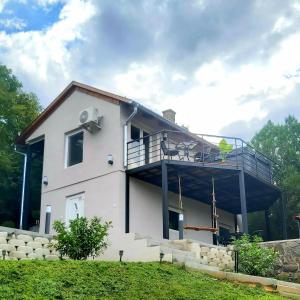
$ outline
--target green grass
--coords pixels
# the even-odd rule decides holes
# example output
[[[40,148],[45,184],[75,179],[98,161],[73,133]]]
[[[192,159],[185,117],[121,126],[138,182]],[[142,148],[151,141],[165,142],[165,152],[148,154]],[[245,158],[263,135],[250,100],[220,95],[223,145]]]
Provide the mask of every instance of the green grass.
[[[186,271],[180,267],[169,264],[149,263],[130,263],[122,264],[115,262],[77,261],[0,261],[0,299],[283,299],[278,295],[265,292],[261,289],[214,279],[199,272]]]

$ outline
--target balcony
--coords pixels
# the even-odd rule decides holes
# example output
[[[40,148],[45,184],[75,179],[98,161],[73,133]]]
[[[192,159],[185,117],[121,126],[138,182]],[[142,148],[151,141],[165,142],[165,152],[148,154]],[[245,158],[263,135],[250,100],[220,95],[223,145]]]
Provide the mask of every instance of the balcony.
[[[193,199],[211,205],[211,199],[212,179],[215,183],[215,192],[217,196],[217,207],[234,215],[242,214],[242,227],[244,232],[248,233],[248,213],[265,210],[266,224],[270,224],[268,218],[268,211],[275,201],[279,199],[283,208],[282,213],[283,236],[286,236],[284,203],[281,192],[276,183],[276,176],[279,166],[240,138],[199,134],[195,134],[188,132],[163,130],[132,141],[127,143],[126,202],[126,232],[129,232],[129,178],[133,177],[153,185],[161,187],[163,207],[163,237],[168,239],[168,191],[179,194],[189,199]],[[266,225],[268,240],[269,236],[268,225]]]
[[[130,170],[158,162],[162,160],[183,163],[190,165],[209,168],[215,168],[243,170],[248,174],[267,183],[276,185],[276,171],[279,167],[263,154],[258,151],[248,143],[239,138],[231,137],[200,134],[195,134],[188,132],[184,133],[179,131],[169,131],[165,130],[148,135],[136,140],[131,141],[127,143],[127,168]]]

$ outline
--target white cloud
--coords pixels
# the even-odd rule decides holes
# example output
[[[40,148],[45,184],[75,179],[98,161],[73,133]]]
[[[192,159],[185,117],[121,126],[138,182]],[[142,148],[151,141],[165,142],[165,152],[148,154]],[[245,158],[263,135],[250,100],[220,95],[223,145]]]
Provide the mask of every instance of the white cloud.
[[[189,125],[190,130],[199,133],[219,134],[225,125],[241,120],[249,122],[254,119],[261,120],[266,117],[276,102],[283,101],[293,90],[296,84],[300,82],[299,76],[292,78],[285,75],[294,74],[300,66],[300,56],[296,53],[300,53],[300,33],[289,37],[281,43],[275,54],[263,63],[244,64],[234,69],[226,63],[226,59],[218,58],[199,67],[192,76],[187,79],[175,73],[170,79],[188,80],[192,82],[191,86],[182,93],[175,95],[170,95],[166,90],[165,86],[167,78],[163,66],[135,64],[131,65],[128,71],[115,77],[115,84],[118,91],[122,94],[139,100],[158,111],[171,108],[177,112],[177,123]]]
[[[0,21],[0,25],[7,29],[13,29],[20,30],[24,29],[27,25],[27,24],[24,20],[19,18],[13,17],[14,18],[6,19],[1,19]]]
[[[263,121],[271,112],[274,107],[283,107],[283,103],[295,89],[296,85],[300,83],[300,33],[297,29],[297,14],[300,6],[295,4],[292,15],[288,10],[282,11],[265,2],[264,7],[259,7],[259,11],[271,9],[267,19],[260,20],[263,30],[256,32],[255,27],[257,12],[255,4],[253,12],[246,4],[247,17],[241,17],[237,10],[233,13],[239,21],[228,26],[226,22],[221,26],[207,15],[211,13],[229,21],[232,10],[219,10],[209,1],[202,0],[193,6],[173,6],[167,1],[161,5],[164,17],[157,27],[141,25],[153,24],[147,19],[154,14],[153,8],[147,1],[144,7],[147,12],[144,18],[135,18],[137,14],[143,16],[143,11],[135,13],[134,7],[122,1],[122,7],[114,2],[90,0],[36,0],[36,4],[45,9],[60,1],[63,5],[57,22],[44,30],[13,33],[0,32],[0,44],[1,62],[9,66],[29,90],[37,92],[42,101],[49,102],[72,80],[78,80],[138,100],[158,112],[171,107],[177,111],[177,123],[188,125],[193,132],[221,133],[223,128],[230,123],[245,121],[249,124],[254,120]],[[200,3],[203,14],[194,15]],[[201,16],[210,21],[197,23]],[[0,0],[0,10],[5,4],[6,0]],[[248,26],[239,26],[245,19]],[[199,31],[185,30],[200,27]],[[228,39],[234,44],[228,46]],[[177,9],[184,13],[179,16]],[[179,50],[172,55],[174,49]]]
[[[59,88],[63,88],[67,83],[73,79],[71,72],[72,58],[68,48],[68,44],[85,38],[81,33],[82,26],[95,15],[95,8],[90,2],[78,0],[70,0],[63,8],[59,16],[59,20],[50,27],[42,31],[31,31],[8,34],[4,32],[0,32],[0,49],[4,50],[1,56],[1,60],[14,70],[16,74],[24,78],[24,83],[37,89],[41,85],[47,87],[40,96],[49,98],[49,94],[54,97]]]

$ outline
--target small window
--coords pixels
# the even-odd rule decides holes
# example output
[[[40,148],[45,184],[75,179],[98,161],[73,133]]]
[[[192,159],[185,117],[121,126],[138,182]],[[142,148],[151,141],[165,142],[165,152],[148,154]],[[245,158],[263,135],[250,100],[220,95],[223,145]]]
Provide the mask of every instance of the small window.
[[[67,159],[66,163],[67,167],[80,163],[83,161],[83,131],[79,131],[81,132],[74,133],[67,136]]]
[[[179,228],[179,213],[174,211],[169,210],[169,229],[177,230],[178,232]]]

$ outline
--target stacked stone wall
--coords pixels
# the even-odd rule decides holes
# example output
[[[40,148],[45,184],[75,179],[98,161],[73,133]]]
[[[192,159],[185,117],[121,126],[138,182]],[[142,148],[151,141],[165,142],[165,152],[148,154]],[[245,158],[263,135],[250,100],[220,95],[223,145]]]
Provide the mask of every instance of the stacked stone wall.
[[[283,279],[290,278],[291,280],[295,280],[300,281],[300,239],[294,239],[290,240],[285,240],[266,242],[260,244],[265,247],[269,247],[273,248],[279,252],[279,260],[276,267],[277,267],[278,276]]]
[[[52,248],[50,243],[51,239],[50,236],[40,236],[36,233],[31,233],[31,232],[9,229],[2,227],[0,233],[0,255],[1,259],[8,260],[30,260],[34,259],[47,260],[55,260],[59,259],[59,255],[57,251]]]

